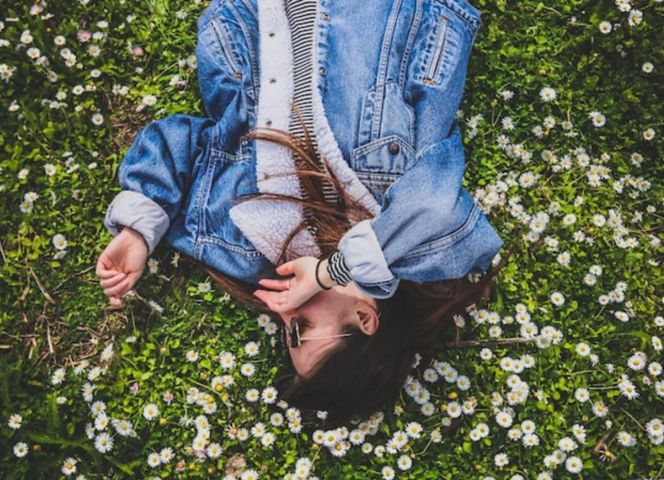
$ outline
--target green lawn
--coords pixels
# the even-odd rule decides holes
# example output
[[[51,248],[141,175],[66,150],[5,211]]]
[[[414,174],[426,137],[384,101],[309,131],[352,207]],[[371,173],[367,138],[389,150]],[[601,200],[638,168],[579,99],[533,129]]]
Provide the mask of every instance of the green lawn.
[[[53,0],[46,5],[0,1],[0,479],[115,478],[286,478],[542,480],[664,478],[664,376],[661,363],[664,319],[662,143],[663,119],[664,6],[661,1],[471,1],[483,14],[470,64],[465,98],[459,116],[468,156],[465,182],[507,244],[518,246],[485,308],[460,320],[459,333],[464,341],[525,337],[532,342],[442,350],[433,365],[420,365],[397,401],[380,413],[339,430],[328,430],[324,421],[302,422],[298,411],[261,399],[287,358],[274,346],[273,326],[266,318],[232,303],[202,270],[163,243],[153,253],[144,275],[122,309],[111,309],[95,275],[96,258],[112,238],[101,224],[107,206],[119,189],[116,170],[136,132],[151,120],[180,112],[204,116],[197,88],[194,51],[196,19],[206,3],[177,0]],[[461,426],[448,433],[450,422]]]

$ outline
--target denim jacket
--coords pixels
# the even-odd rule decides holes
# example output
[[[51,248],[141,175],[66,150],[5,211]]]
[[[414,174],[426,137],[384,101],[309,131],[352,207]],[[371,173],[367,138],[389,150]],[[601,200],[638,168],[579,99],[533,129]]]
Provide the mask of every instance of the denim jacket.
[[[394,294],[400,279],[422,282],[458,278],[472,272],[484,272],[504,243],[462,183],[465,161],[461,132],[455,116],[463,95],[468,61],[480,22],[480,12],[465,0],[319,0],[314,33],[315,134],[322,150],[332,159],[329,165],[355,195],[373,211],[374,217],[355,224],[343,237],[338,246],[357,286],[371,296],[382,299]],[[261,277],[275,277],[272,250],[252,233],[263,226],[292,226],[302,212],[234,205],[233,197],[264,191],[272,166],[292,167],[284,147],[240,138],[254,127],[287,128],[292,81],[292,61],[288,53],[290,38],[283,0],[213,0],[199,18],[196,51],[199,86],[207,117],[176,114],[149,123],[139,131],[119,167],[120,191],[109,206],[103,223],[111,234],[117,235],[121,225],[129,225],[144,235],[151,254],[162,237],[176,249],[232,277],[256,284]],[[283,192],[293,187],[282,183]]]

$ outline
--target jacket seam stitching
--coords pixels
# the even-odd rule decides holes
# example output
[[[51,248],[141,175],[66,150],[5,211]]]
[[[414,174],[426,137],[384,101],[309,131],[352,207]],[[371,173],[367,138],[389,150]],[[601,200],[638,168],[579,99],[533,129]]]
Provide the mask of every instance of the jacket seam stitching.
[[[239,0],[252,15],[257,22],[257,16],[258,18],[257,11],[253,8],[253,4],[252,6],[251,3],[246,0]]]
[[[228,33],[225,27],[221,22],[219,17],[216,16],[210,21],[211,27],[220,46],[222,55],[230,68],[232,74],[241,73],[241,68],[240,68],[236,52],[228,38]]]
[[[421,24],[422,14],[421,3],[416,1],[416,8],[413,19],[410,26],[409,33],[401,62],[398,83],[402,92],[402,98],[405,91],[406,83],[405,79],[409,62],[411,51]]]
[[[416,150],[408,143],[409,142],[399,135],[395,134],[391,134],[374,140],[359,147],[355,148],[354,154],[356,157],[359,156],[364,155],[390,142],[395,141],[402,143],[405,148],[409,149],[409,155],[416,155]]]
[[[377,85],[376,92],[377,96],[376,107],[372,121],[369,137],[373,139],[379,137],[382,124],[382,120],[383,103],[385,87],[385,78],[389,71],[388,66],[390,53],[394,39],[394,32],[397,20],[398,14],[402,4],[402,0],[395,2],[390,10],[390,14],[388,18],[388,23],[386,27],[386,33],[381,46],[380,59],[377,75]]]
[[[433,0],[436,2],[448,8],[462,21],[472,30],[476,30],[478,28],[480,21],[479,16],[469,12],[464,8],[460,6],[453,0]]]
[[[248,250],[242,247],[228,242],[224,240],[219,238],[206,235],[201,235],[199,238],[202,243],[209,243],[221,246],[229,250],[251,258],[258,257],[262,256],[261,252],[254,250]]]
[[[257,79],[259,74],[256,60],[257,56],[253,44],[249,40],[251,37],[247,26],[235,5],[231,4],[230,8],[234,11],[234,15],[243,33],[243,40],[249,53],[250,57],[251,83],[252,87],[251,88],[253,99],[256,101],[258,93]],[[252,14],[256,19],[257,24],[259,23],[256,15],[252,10]],[[242,1],[246,7],[246,1]]]
[[[215,167],[219,157],[219,150],[211,149],[210,157],[206,166],[204,181],[202,187],[202,191],[199,195],[199,199],[197,203],[198,213],[197,238],[200,240],[206,231],[205,208],[209,197],[210,187]],[[198,241],[194,252],[198,255],[202,247],[201,243]]]

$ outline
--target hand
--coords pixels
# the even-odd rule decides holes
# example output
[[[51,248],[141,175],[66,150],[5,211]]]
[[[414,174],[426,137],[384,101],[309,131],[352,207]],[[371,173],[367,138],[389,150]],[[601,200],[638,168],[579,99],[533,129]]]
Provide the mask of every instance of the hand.
[[[100,284],[113,306],[122,306],[122,296],[132,288],[143,273],[148,255],[148,247],[140,233],[129,227],[124,227],[122,231],[113,239],[101,254],[96,264],[96,274],[100,279]]]
[[[288,279],[263,279],[259,280],[260,285],[273,290],[257,290],[253,293],[269,307],[274,312],[281,313],[294,310],[322,290],[315,278],[315,269],[318,262],[317,257],[305,256],[280,265],[275,271],[280,275],[295,275]],[[323,272],[326,272],[326,259],[319,267],[319,278],[323,279]]]

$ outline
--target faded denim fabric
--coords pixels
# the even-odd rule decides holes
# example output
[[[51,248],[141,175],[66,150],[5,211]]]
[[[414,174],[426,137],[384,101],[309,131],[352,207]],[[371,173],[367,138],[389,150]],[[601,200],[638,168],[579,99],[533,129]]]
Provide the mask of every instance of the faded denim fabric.
[[[344,158],[382,207],[377,217],[357,224],[343,236],[339,246],[356,284],[369,295],[381,298],[392,296],[400,279],[422,282],[458,278],[470,272],[485,271],[504,243],[462,183],[465,161],[461,130],[455,118],[463,94],[469,58],[480,23],[480,12],[465,0],[343,0],[319,0],[318,54],[314,62],[320,74],[320,90],[328,120]],[[259,32],[256,0],[213,0],[198,20],[197,64],[199,85],[207,117],[178,114],[151,122],[138,133],[119,168],[120,187],[136,194],[119,193],[108,208],[104,224],[114,236],[118,225],[130,225],[144,235],[152,253],[162,236],[172,247],[230,276],[255,284],[264,276],[277,277],[272,264],[250,243],[228,216],[235,196],[257,192],[255,141],[240,141],[240,136],[255,127],[259,88]]]

